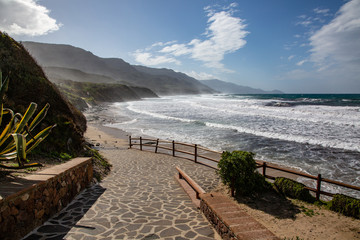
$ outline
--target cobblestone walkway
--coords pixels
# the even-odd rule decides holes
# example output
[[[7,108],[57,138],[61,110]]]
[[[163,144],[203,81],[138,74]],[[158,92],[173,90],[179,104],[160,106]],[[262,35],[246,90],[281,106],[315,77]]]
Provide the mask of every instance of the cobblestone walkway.
[[[26,239],[125,239],[214,239],[216,235],[210,225],[200,212],[196,209],[191,201],[174,179],[176,172],[175,166],[179,166],[207,192],[217,185],[219,181],[214,170],[194,163],[190,161],[161,154],[147,153],[138,150],[112,149],[102,149],[101,153],[110,160],[113,166],[112,172],[99,184],[95,185],[81,193],[78,197],[61,212],[24,238]]]

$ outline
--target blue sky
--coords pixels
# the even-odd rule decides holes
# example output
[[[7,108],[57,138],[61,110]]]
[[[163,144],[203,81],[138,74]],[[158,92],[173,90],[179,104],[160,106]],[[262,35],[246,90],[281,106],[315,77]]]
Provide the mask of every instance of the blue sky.
[[[52,43],[68,44],[85,49],[101,57],[119,57],[132,64],[142,65],[158,68],[169,68],[186,73],[198,79],[218,79],[252,87],[268,90],[277,89],[290,93],[360,93],[360,0],[250,0],[100,0],[0,0],[0,29],[19,41],[34,41]]]

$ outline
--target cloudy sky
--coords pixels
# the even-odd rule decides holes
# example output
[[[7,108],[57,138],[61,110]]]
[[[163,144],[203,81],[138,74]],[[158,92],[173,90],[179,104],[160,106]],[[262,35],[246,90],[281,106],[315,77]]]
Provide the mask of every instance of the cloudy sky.
[[[252,87],[268,90],[277,89],[290,93],[360,93],[360,0],[258,0],[254,1],[244,0],[67,0],[0,0],[0,29],[19,41],[31,41],[68,44],[85,49],[101,57],[119,57],[130,63],[158,68],[169,68],[186,73],[198,79],[218,79]]]

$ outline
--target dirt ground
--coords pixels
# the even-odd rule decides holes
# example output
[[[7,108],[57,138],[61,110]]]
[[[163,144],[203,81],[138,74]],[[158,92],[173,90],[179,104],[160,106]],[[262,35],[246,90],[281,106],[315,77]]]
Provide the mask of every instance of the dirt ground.
[[[296,236],[300,239],[309,240],[317,239],[322,240],[326,239],[329,240],[345,240],[360,239],[360,220],[344,216],[335,212],[329,210],[324,207],[321,207],[298,200],[289,199],[279,195],[274,192],[267,192],[257,197],[256,199],[252,198],[237,197],[232,199],[250,215],[281,239],[292,239],[296,240]],[[214,191],[222,192],[231,198],[228,190],[222,184]]]

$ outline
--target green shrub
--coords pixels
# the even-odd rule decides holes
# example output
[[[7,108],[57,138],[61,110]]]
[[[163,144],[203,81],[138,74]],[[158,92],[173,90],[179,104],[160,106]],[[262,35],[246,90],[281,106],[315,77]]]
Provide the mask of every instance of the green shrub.
[[[69,160],[73,157],[67,153],[60,153],[60,158],[64,160]]]
[[[297,199],[312,203],[314,203],[316,199],[310,194],[309,190],[305,188],[305,185],[294,180],[282,177],[277,177],[275,180],[274,184],[277,189],[286,196]]]
[[[232,152],[223,152],[221,159],[218,164],[218,174],[224,184],[233,189],[234,189],[236,194],[247,195],[263,190],[268,186],[268,184],[263,176],[256,171],[256,163],[254,159],[254,153],[242,151],[234,151]]]
[[[332,199],[329,203],[329,208],[334,211],[338,212],[346,216],[354,217],[355,218],[360,219],[360,200],[345,195],[339,194],[335,194]]]

